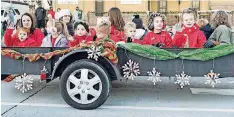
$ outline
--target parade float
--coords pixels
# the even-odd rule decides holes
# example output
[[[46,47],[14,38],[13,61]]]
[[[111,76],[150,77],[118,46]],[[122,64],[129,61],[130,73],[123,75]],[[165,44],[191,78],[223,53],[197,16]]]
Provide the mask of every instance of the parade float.
[[[1,63],[2,70],[1,73],[10,75],[16,78],[13,80],[8,77],[4,80],[15,82],[15,88],[25,93],[33,88],[33,78],[27,75],[40,75],[41,81],[45,80],[47,83],[57,78],[60,78],[60,86],[61,94],[66,103],[75,108],[87,110],[90,109],[94,109],[102,105],[107,99],[111,90],[111,81],[122,79],[122,81],[133,80],[137,78],[137,76],[146,76],[146,81],[150,81],[148,85],[155,85],[161,82],[164,82],[162,77],[174,78],[176,85],[181,88],[185,87],[190,84],[189,79],[199,77],[204,77],[204,84],[214,87],[221,82],[220,82],[219,78],[234,77],[234,45],[222,45],[207,49],[162,49],[152,46],[142,45],[131,43],[115,45],[110,39],[103,39],[102,41],[96,42],[84,43],[72,48],[21,48],[3,47],[1,52],[2,56]]]

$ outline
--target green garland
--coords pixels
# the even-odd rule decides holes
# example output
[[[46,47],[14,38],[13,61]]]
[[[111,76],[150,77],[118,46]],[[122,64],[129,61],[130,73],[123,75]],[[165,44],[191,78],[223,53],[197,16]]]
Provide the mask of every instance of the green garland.
[[[179,58],[183,59],[192,60],[196,60],[203,61],[210,60],[223,56],[234,53],[234,45],[223,45],[217,46],[213,48],[207,49],[200,49],[183,51],[178,54],[176,54],[172,52],[152,46],[146,45],[141,45],[133,43],[128,43],[126,44],[120,44],[119,47],[122,48],[123,48],[137,55],[151,59],[160,60],[167,60]]]

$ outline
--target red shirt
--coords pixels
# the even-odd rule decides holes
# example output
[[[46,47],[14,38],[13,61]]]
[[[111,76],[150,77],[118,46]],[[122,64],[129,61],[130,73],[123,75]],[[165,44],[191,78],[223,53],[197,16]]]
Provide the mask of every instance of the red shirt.
[[[124,41],[125,37],[124,31],[120,31],[118,30],[113,26],[111,26],[111,30],[110,34],[111,36],[115,36],[116,37],[118,41]]]
[[[85,42],[86,43],[93,40],[91,36],[83,35],[85,36],[76,36],[78,35],[74,36],[74,41],[69,41],[69,47],[73,47],[80,44],[81,42]]]
[[[165,31],[161,31],[161,33],[157,33],[159,34],[153,32],[149,32],[148,35],[147,33],[143,40],[142,44],[147,45],[151,45],[155,44],[160,43],[165,45],[164,48],[171,48],[172,46],[172,39],[169,33]]]
[[[55,12],[53,10],[49,10],[48,13],[49,15],[50,13],[53,19],[55,18]]]
[[[56,36],[56,38],[52,38],[51,44],[52,42],[52,47],[54,47],[55,42],[57,38]]]
[[[14,44],[19,42],[18,35],[16,32],[13,36],[12,34],[14,29],[9,29],[7,28],[5,33],[4,36],[4,42],[6,46],[13,47],[16,45]],[[31,34],[29,34],[28,39],[30,39],[34,40],[36,44],[34,44],[34,47],[40,47],[42,43],[43,37],[44,39],[44,34],[42,33],[40,29],[35,29],[33,33]]]
[[[203,44],[206,42],[206,38],[203,32],[199,30],[199,28],[197,24],[193,25],[195,26],[189,28],[187,27],[183,27],[183,31],[181,32],[176,32],[176,33],[173,40],[173,45],[179,47],[179,48],[183,48],[186,46],[186,42],[188,38],[188,47],[191,48],[203,48]]]

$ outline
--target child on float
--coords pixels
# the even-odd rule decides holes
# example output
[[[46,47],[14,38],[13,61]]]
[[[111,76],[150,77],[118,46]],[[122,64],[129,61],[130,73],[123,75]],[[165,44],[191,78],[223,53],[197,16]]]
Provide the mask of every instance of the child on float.
[[[51,23],[48,23],[47,30],[49,33],[43,40],[41,47],[68,47],[68,43],[67,36],[69,35],[66,27],[66,24],[62,22],[53,20]]]
[[[216,12],[212,15],[211,24],[211,26],[214,31],[213,32],[210,36],[208,40],[204,45],[205,48],[209,48],[213,47],[217,45],[234,44],[234,38],[233,33],[231,29],[231,25],[230,20],[228,14],[224,11],[221,10]]]
[[[18,27],[17,32],[16,30],[17,40],[15,41],[14,40],[10,38],[6,38],[5,41],[7,41],[9,43],[13,43],[12,47],[37,47],[36,41],[32,39],[30,39],[29,35],[30,31],[29,29],[21,27]],[[9,37],[13,37],[11,36],[13,35],[9,36]],[[14,41],[14,42],[10,42],[10,41]]]
[[[162,48],[171,48],[172,46],[172,39],[170,35],[167,31],[163,31],[163,30],[165,27],[164,16],[163,16],[159,13],[154,13],[156,12],[152,13],[149,19],[148,24],[148,29],[152,32],[147,33],[143,40],[143,44],[146,45],[151,45]]]
[[[204,18],[200,19],[197,21],[197,23],[201,31],[203,31],[204,35],[205,33],[206,39],[207,40],[208,40],[210,36],[213,32],[214,31],[211,27],[211,25],[210,25],[208,20],[206,19],[202,19]]]
[[[200,30],[199,29],[198,25],[196,24],[197,14],[196,10],[192,8],[188,8],[188,9],[183,10],[182,15],[182,24],[180,29],[176,31],[173,41],[173,45],[178,48],[203,48],[203,44],[206,42],[206,38],[203,32]]]
[[[132,22],[128,22],[124,27],[125,37],[125,41],[126,43],[130,43],[134,42],[132,43],[137,43],[141,44],[142,43],[141,40],[135,38],[136,34],[136,24]]]
[[[121,13],[120,9],[116,7],[111,8],[108,12],[109,20],[111,23],[111,28],[110,35],[113,35],[117,37],[119,41],[124,41],[125,37],[124,33],[124,29],[125,23]]]
[[[120,41],[119,38],[118,38],[114,35],[112,35],[110,34],[111,30],[111,25],[110,21],[106,18],[104,17],[99,18],[97,19],[96,34],[96,38],[95,36],[94,41],[98,41],[104,39],[102,38],[107,37],[109,38],[115,42],[119,42]]]
[[[69,47],[73,47],[80,44],[81,43],[86,43],[93,40],[94,39],[90,36],[89,35],[89,25],[87,23],[83,22],[76,22],[74,25],[75,32],[74,39],[69,40]]]

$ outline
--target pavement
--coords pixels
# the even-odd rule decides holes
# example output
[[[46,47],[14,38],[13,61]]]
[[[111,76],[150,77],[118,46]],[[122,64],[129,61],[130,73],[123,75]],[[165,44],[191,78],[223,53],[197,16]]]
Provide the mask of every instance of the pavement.
[[[101,107],[93,110],[81,110],[75,109],[66,104],[61,96],[59,84],[59,79],[56,79],[50,83],[40,82],[38,76],[34,76],[34,89],[23,94],[23,93],[14,88],[14,81],[9,83],[2,81],[1,84],[1,116],[4,117],[234,117],[234,77],[220,79],[221,84],[217,84],[214,89],[210,85],[206,85],[204,77],[194,77],[190,78],[190,86],[187,86],[182,89],[174,83],[174,78],[161,77],[162,82],[158,83],[154,86],[152,82],[147,81],[147,77],[137,77],[134,81],[129,80],[126,82],[125,80],[112,82],[112,90],[108,99]]]

